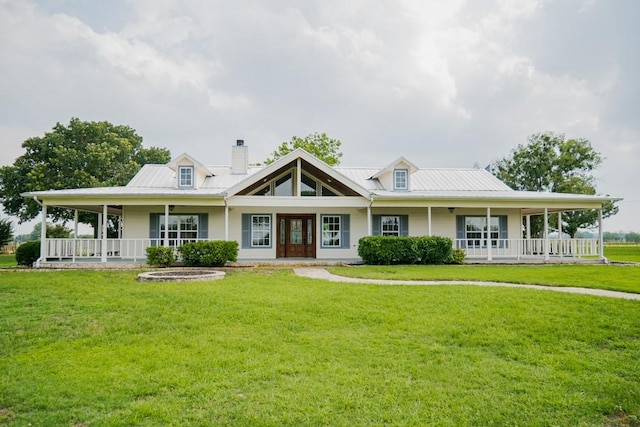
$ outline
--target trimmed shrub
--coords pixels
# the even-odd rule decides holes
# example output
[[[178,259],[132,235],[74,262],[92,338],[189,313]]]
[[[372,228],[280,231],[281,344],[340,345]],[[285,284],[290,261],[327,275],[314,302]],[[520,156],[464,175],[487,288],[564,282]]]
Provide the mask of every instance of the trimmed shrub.
[[[443,264],[449,261],[451,257],[453,244],[452,240],[450,238],[437,236],[423,236],[419,237],[415,237],[416,241],[415,245],[417,254],[418,262],[421,264]]]
[[[431,236],[411,237],[377,236],[368,236],[360,239],[358,247],[358,254],[362,259],[365,264],[381,265],[404,264],[443,264],[451,260],[452,254],[452,247],[453,243],[451,239],[446,237]]]
[[[40,241],[31,241],[22,244],[17,248],[15,253],[16,259],[17,264],[29,267],[32,267],[35,262],[37,261],[40,256]]]
[[[151,246],[146,249],[147,258],[147,262],[149,265],[167,267],[174,263],[175,257],[173,248],[168,247],[156,246]]]
[[[359,239],[358,254],[363,260],[365,264],[383,265],[402,264],[412,264],[416,262],[413,238],[407,237],[381,236],[367,236]]]
[[[449,264],[464,264],[466,256],[465,251],[461,249],[454,249],[452,252],[450,259],[446,262]]]
[[[238,248],[238,243],[235,241],[221,241],[205,241],[188,243],[180,246],[179,251],[185,265],[194,266],[223,266],[228,262],[233,262],[237,260]]]

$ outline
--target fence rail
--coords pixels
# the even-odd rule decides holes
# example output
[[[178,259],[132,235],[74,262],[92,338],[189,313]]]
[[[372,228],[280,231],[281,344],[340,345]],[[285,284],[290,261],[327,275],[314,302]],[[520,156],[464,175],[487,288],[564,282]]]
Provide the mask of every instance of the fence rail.
[[[597,256],[601,253],[599,239],[491,239],[491,256],[497,258],[544,257],[546,253],[549,256],[560,257],[579,258],[589,256]],[[487,257],[489,252],[487,248],[486,240],[482,239],[455,239],[454,244],[455,248],[464,250],[468,258],[472,258]]]
[[[146,261],[146,249],[151,246],[164,246],[164,239],[157,238],[135,239],[95,239],[81,238],[77,239],[57,238],[45,239],[45,258],[53,260],[70,260],[74,263],[76,259],[115,259],[130,260],[134,262],[142,261]],[[168,245],[176,251],[183,244],[205,239],[171,239]]]
[[[130,260],[134,262],[142,262],[146,260],[146,248],[153,246],[164,246],[164,239],[156,238],[130,239],[72,239],[53,238],[45,240],[45,258],[51,260],[69,260],[73,261],[86,259],[103,260]],[[577,258],[595,256],[600,255],[600,244],[598,239],[491,239],[491,258],[510,258],[543,257],[547,256]],[[489,254],[485,239],[454,239],[454,248],[465,250],[467,258],[486,258]],[[177,248],[183,244],[205,239],[171,239],[168,243],[177,253]]]

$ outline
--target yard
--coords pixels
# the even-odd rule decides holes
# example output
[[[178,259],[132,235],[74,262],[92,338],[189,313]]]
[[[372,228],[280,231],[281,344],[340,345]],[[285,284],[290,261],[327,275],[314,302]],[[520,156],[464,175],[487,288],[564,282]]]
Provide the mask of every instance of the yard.
[[[135,272],[37,271],[0,273],[0,424],[13,425],[448,425],[640,425],[640,321],[638,302],[524,289],[482,288],[468,286],[394,287],[332,283],[296,277],[288,270],[255,269],[231,271],[224,280],[205,283],[136,283]],[[636,272],[640,267],[599,266],[598,283],[606,284],[611,271]],[[553,283],[553,266],[544,276]]]

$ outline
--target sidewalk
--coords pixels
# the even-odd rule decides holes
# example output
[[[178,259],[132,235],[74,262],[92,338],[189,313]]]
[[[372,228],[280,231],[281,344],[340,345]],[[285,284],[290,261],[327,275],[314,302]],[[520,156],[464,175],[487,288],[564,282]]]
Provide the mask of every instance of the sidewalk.
[[[423,286],[444,285],[457,285],[490,286],[516,288],[525,288],[541,290],[546,290],[577,294],[600,296],[633,300],[640,300],[640,294],[606,290],[572,287],[547,286],[526,284],[520,284],[497,282],[461,281],[412,281],[390,280],[355,278],[335,275],[323,268],[294,268],[293,271],[298,276],[335,282],[367,284],[386,285],[419,285]]]

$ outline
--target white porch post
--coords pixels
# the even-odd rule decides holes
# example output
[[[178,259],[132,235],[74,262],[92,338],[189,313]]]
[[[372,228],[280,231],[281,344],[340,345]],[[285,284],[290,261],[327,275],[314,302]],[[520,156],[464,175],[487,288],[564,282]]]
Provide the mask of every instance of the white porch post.
[[[79,213],[77,209],[75,209],[74,212],[74,241],[72,257],[72,262],[76,262],[76,250],[78,235],[78,229]]]
[[[367,235],[370,236],[372,235],[372,223],[371,206],[372,202],[370,202],[367,206]]]
[[[598,219],[599,241],[599,257],[600,261],[605,259],[604,254],[603,233],[603,211],[602,207],[598,209]]]
[[[301,162],[301,158],[297,158],[296,177],[296,197],[301,197],[301,183],[302,177]]]
[[[163,242],[163,246],[165,247],[169,247],[169,205],[165,203],[164,224],[165,236]]]
[[[226,197],[224,201],[225,202],[224,221],[224,231],[225,241],[229,241],[229,208],[228,203]]]
[[[558,226],[557,224],[558,232],[558,240],[559,238],[558,245],[558,249],[560,257],[564,256],[563,255],[562,238],[562,212],[558,212]]]
[[[491,208],[487,206],[486,217],[486,221],[487,225],[486,228],[486,239],[487,255],[487,259],[488,261],[492,261],[491,235]]]
[[[428,206],[428,236],[432,236],[432,213],[431,206]]]
[[[549,255],[550,247],[549,249],[548,228],[548,209],[546,206],[544,209],[544,234],[543,232],[544,238],[544,258],[545,260],[549,260]]]
[[[38,261],[46,261],[47,249],[46,235],[46,231],[47,207],[46,203],[43,200],[42,204],[41,223],[41,232],[40,241],[41,239],[40,260]]]
[[[102,225],[103,219],[102,221],[103,215],[102,213],[98,213],[97,224],[97,230],[96,237],[98,240],[101,239],[102,235]]]
[[[526,225],[526,254],[529,255],[531,254],[531,217],[530,215],[526,215],[525,219]]]
[[[103,204],[102,225],[102,243],[101,258],[101,262],[107,262],[107,232],[108,228],[107,224],[108,216],[108,206]]]
[[[79,212],[76,208],[74,211],[74,236],[77,240],[78,236],[78,226],[79,216]]]

